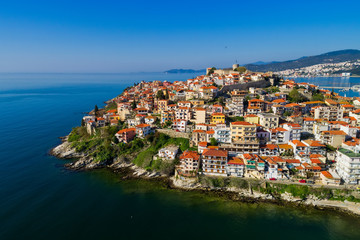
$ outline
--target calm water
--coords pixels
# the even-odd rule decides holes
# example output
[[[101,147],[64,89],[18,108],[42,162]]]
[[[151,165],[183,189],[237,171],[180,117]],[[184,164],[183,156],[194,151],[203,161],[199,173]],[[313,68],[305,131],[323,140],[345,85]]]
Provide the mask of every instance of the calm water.
[[[170,75],[154,74],[87,74],[0,74],[0,106],[1,112],[0,145],[0,239],[174,239],[218,239],[222,238],[285,239],[334,239],[360,239],[360,219],[328,212],[288,208],[264,204],[259,205],[238,203],[199,194],[169,190],[157,183],[138,181],[120,181],[118,176],[103,170],[88,172],[70,172],[63,168],[64,161],[47,155],[48,151],[61,141],[57,137],[66,135],[71,128],[79,124],[83,112],[89,111],[95,104],[102,105],[102,102],[117,95],[128,85],[141,80],[185,80],[193,74]]]

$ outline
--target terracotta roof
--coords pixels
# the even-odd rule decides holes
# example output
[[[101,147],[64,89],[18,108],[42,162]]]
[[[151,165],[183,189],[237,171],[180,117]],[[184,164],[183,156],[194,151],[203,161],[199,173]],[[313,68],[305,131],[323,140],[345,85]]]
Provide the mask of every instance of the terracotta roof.
[[[133,131],[135,132],[137,130],[134,128],[125,128],[127,129],[123,129],[117,132],[119,134],[125,133]]]
[[[321,175],[322,173],[326,178],[331,179],[333,179],[333,177],[331,173],[327,171],[321,171]]]
[[[137,128],[141,128],[150,127],[150,125],[148,124],[140,124],[135,127]]]
[[[233,157],[233,158],[229,160],[227,164],[234,165],[244,165],[244,163],[243,159],[237,157]]]
[[[227,157],[228,156],[228,152],[224,150],[219,150],[211,149],[207,149],[209,150],[205,150],[202,155],[205,156],[223,157]]]
[[[334,130],[330,131],[323,131],[322,134],[329,133],[331,135],[347,135],[344,131],[340,130]]]
[[[255,125],[253,124],[248,122],[242,121],[238,121],[236,122],[232,122],[231,125]]]
[[[305,140],[302,142],[304,142],[310,146],[313,147],[324,147],[326,146],[319,141],[313,140]]]
[[[179,158],[182,159],[186,159],[191,158],[189,159],[199,160],[200,156],[196,151],[191,151],[187,150],[181,154]]]
[[[291,140],[293,141],[289,141],[291,142],[298,147],[307,147],[305,144],[298,140]]]

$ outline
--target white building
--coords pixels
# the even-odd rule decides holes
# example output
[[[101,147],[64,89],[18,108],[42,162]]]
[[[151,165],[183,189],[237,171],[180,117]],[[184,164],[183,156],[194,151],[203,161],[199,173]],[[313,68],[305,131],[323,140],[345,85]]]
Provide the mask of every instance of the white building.
[[[178,154],[178,148],[179,150],[178,146],[168,146],[163,148],[158,151],[158,156],[163,159],[170,160],[174,160],[176,156],[177,152]]]
[[[341,148],[337,150],[336,165],[336,170],[339,175],[343,180],[345,183],[352,184],[360,184],[360,155],[359,150],[358,148],[353,151],[352,151],[348,149]]]

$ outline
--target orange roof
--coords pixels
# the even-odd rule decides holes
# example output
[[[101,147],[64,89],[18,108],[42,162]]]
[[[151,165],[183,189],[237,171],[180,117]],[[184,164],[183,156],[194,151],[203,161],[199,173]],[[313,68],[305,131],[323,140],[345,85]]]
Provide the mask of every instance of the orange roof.
[[[205,142],[200,142],[199,141],[198,146],[203,147],[207,147],[207,144],[209,143]]]
[[[283,99],[276,99],[271,102],[275,103],[280,103],[287,102]]]
[[[293,147],[288,144],[279,144],[279,146],[278,144],[279,148],[284,149],[293,149],[291,148]]]
[[[227,157],[228,156],[228,152],[224,150],[223,150],[208,149],[204,151],[202,155],[205,156],[223,157]]]
[[[244,116],[245,118],[250,117],[259,117],[257,115],[253,114],[249,114]]]
[[[127,129],[123,129],[117,132],[118,134],[127,133],[133,131],[135,132],[137,130],[134,128],[125,128]]]
[[[319,141],[313,140],[305,140],[303,141],[309,145],[309,146],[314,147],[324,147],[326,146]]]
[[[150,125],[148,124],[140,124],[135,127],[137,128],[141,128],[150,127]]]
[[[305,144],[298,140],[291,140],[293,141],[289,141],[291,142],[297,146],[298,147],[307,147]]]
[[[221,113],[213,113],[212,116],[225,116],[225,114]]]
[[[322,162],[317,158],[311,158],[310,161],[314,164],[322,164]]]
[[[191,158],[189,159],[199,160],[200,156],[196,151],[191,151],[187,150],[180,155],[180,159],[186,159]]]
[[[340,130],[334,130],[330,131],[323,131],[322,134],[329,133],[331,135],[347,135],[344,131]]]
[[[214,130],[210,130],[205,132],[208,134],[214,134],[216,132]]]
[[[237,157],[233,157],[233,158],[229,160],[227,164],[234,165],[244,165],[244,163],[243,159]]]
[[[278,148],[278,145],[274,144],[267,144],[264,146],[260,148],[266,149],[265,148],[273,150]]]
[[[331,179],[333,179],[333,177],[331,173],[327,171],[321,171],[321,175],[322,173],[326,178]]]
[[[236,122],[232,122],[231,125],[253,125],[256,126],[253,124],[248,122],[242,121],[238,121]]]

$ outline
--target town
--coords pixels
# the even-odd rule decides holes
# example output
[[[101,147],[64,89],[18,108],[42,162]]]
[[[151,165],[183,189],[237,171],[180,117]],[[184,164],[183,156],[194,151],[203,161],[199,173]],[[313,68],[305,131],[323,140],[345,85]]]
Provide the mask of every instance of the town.
[[[352,61],[348,61],[336,63],[327,63],[317,64],[310,66],[300,68],[290,69],[274,72],[276,74],[280,76],[289,77],[328,77],[332,76],[341,77],[350,77],[351,75],[350,71],[359,68],[360,64],[360,60],[354,60]]]
[[[171,144],[159,150],[155,157],[167,161],[179,160],[175,168],[175,177],[189,179],[201,175],[263,179],[273,181],[295,182],[299,184],[340,185],[360,185],[360,98],[343,97],[333,91],[321,89],[310,83],[297,83],[293,80],[281,79],[272,73],[254,73],[234,63],[233,68],[225,69],[208,68],[206,74],[184,81],[163,81],[141,82],[125,89],[122,94],[107,102],[112,107],[105,111],[96,109],[82,119],[89,134],[95,134],[96,129],[108,126],[122,126],[115,135],[116,143],[129,143],[137,139],[142,139],[156,132],[160,132],[175,138],[179,137],[189,139],[190,147],[182,152],[177,145]]]

